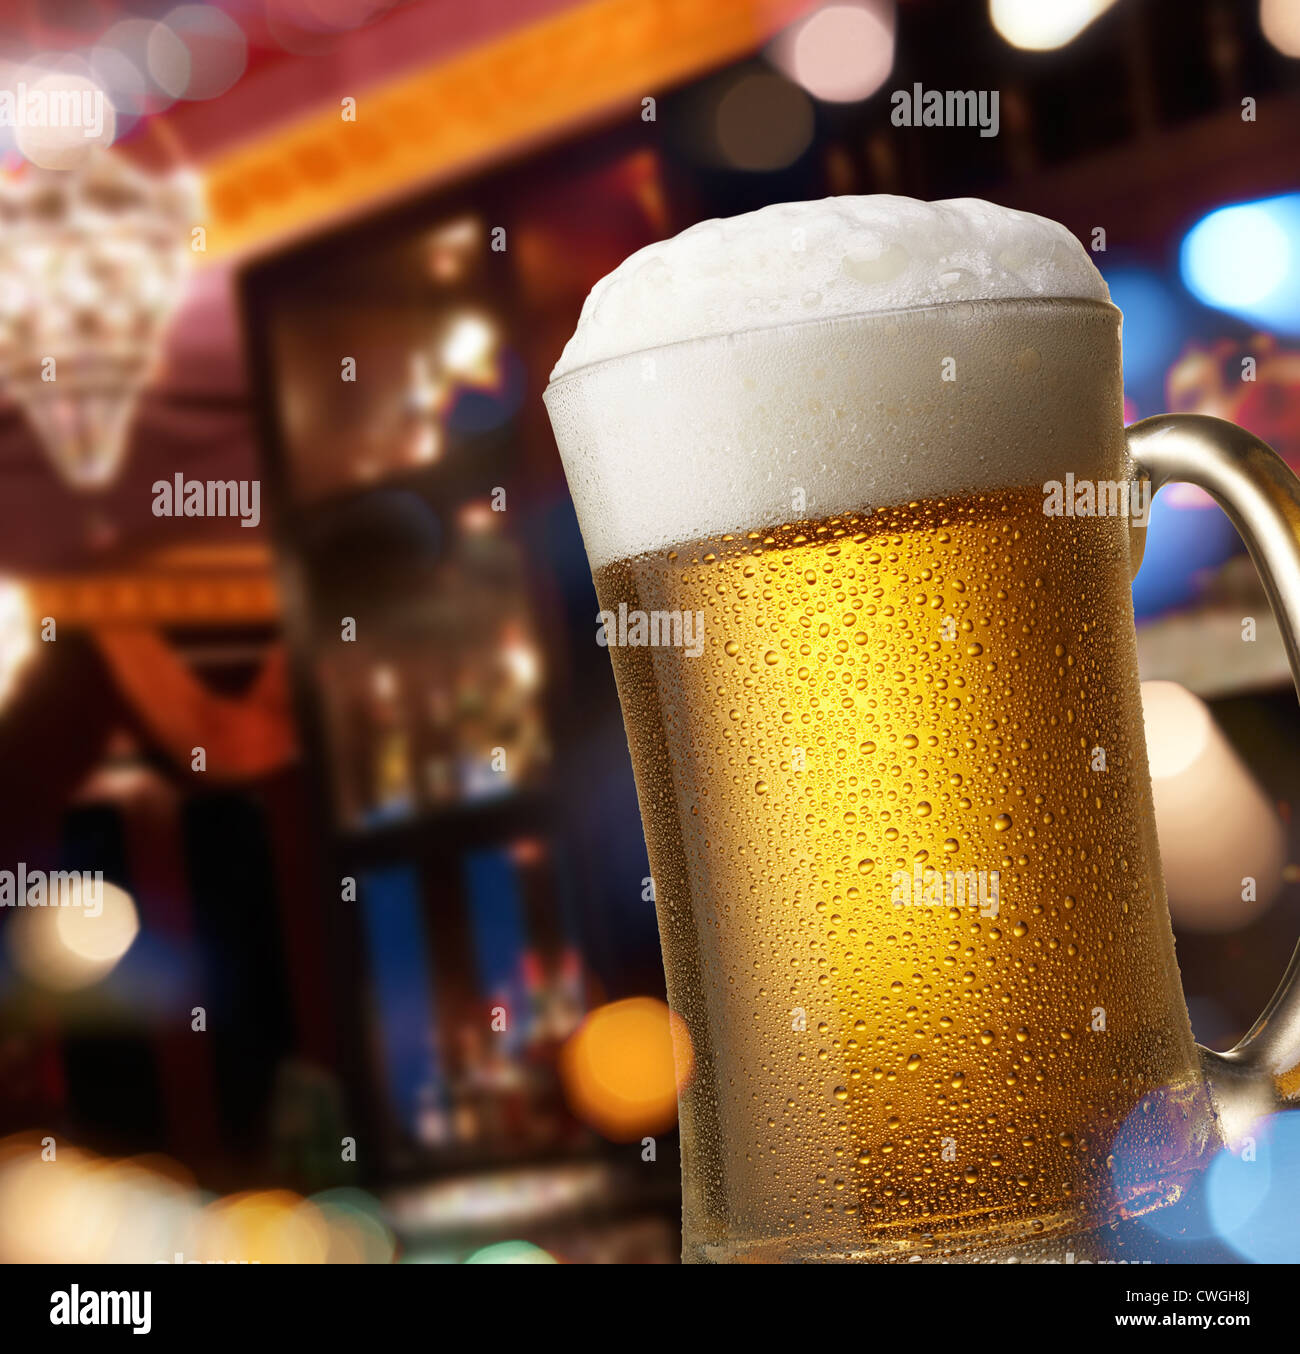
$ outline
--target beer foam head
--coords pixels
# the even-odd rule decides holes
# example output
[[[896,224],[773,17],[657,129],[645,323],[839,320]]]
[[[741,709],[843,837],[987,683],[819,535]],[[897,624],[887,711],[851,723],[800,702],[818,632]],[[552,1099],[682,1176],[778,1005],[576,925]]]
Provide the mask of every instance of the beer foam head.
[[[774,206],[733,220],[709,222],[632,256],[593,289],[545,397],[592,567],[713,536],[944,496],[1076,477],[1125,478],[1118,312],[1080,245],[1057,223],[972,200],[927,204],[887,196]]]
[[[1107,286],[1076,239],[1058,222],[975,199],[928,202],[881,194],[779,204],[733,218],[706,221],[636,252],[594,286],[583,307],[578,326],[552,373],[552,381],[588,364],[677,342],[810,320],[887,312],[954,302],[1038,298],[1109,301]]]

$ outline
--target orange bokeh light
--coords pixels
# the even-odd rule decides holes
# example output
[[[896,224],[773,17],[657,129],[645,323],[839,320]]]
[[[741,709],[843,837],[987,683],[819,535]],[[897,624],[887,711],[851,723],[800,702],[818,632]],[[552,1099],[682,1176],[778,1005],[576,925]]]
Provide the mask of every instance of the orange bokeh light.
[[[670,1128],[676,1121],[678,1089],[688,1081],[693,1067],[693,1053],[685,1022],[658,999],[639,997],[611,1003],[590,1013],[562,1049],[560,1065],[566,1096],[574,1113],[613,1141],[629,1141]]]
[[[307,1264],[325,1262],[330,1245],[325,1219],[314,1205],[288,1190],[264,1190],[227,1196],[209,1204],[199,1222],[195,1244],[196,1258],[203,1261]]]

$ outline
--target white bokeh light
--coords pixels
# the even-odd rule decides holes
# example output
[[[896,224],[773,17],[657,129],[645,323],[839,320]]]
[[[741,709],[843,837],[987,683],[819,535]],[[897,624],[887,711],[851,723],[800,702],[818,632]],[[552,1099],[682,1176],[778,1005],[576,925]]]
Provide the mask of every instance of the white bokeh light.
[[[1010,44],[1021,49],[1041,51],[1058,49],[1070,43],[1087,27],[1114,4],[1116,0],[990,0],[990,17],[999,34]]]
[[[1264,36],[1277,51],[1289,57],[1300,57],[1300,5],[1294,0],[1260,0],[1259,21]]]
[[[176,96],[159,83],[151,63],[151,43],[160,61],[166,53],[166,39],[161,39],[158,44],[152,44],[153,34],[160,24],[144,19],[130,18],[114,23],[101,37],[95,48],[113,50],[119,53],[139,72],[146,83],[146,96],[140,112],[156,113],[164,110],[175,102]],[[171,34],[172,41],[187,56],[184,45]]]
[[[149,83],[147,78],[123,51],[115,47],[96,45],[90,52],[89,63],[92,76],[103,89],[116,110],[118,135],[124,135],[145,112],[149,96]]]
[[[894,17],[892,4],[863,2],[826,4],[775,39],[770,51],[771,61],[789,78],[818,99],[830,102],[856,102],[868,97],[883,85],[892,70],[894,57]]]
[[[111,146],[116,136],[116,112],[111,100],[93,77],[86,62],[64,58],[56,63],[34,62],[18,71],[13,86],[18,124],[13,129],[15,147],[30,162],[48,170],[67,170],[83,162],[94,150]]]
[[[1211,934],[1238,930],[1260,915],[1279,893],[1286,856],[1286,836],[1274,806],[1218,726],[1204,701],[1177,683],[1155,680],[1142,683],[1143,710],[1156,827],[1170,911],[1179,927]],[[1249,892],[1243,887],[1246,878],[1253,882]]]
[[[184,97],[189,89],[191,74],[191,60],[189,48],[173,30],[163,23],[157,23],[151,26],[146,46],[146,51],[149,74],[156,85],[173,98]]]
[[[138,936],[139,920],[133,900],[124,889],[106,881],[86,885],[76,876],[61,892],[61,901],[42,906],[26,906],[18,909],[5,934],[15,966],[33,983],[52,991],[71,991],[93,985],[108,976]]]
[[[12,696],[21,673],[31,660],[36,650],[36,641],[27,590],[18,582],[8,579],[0,579],[0,707],[6,705]]]
[[[247,61],[247,39],[239,24],[221,10],[206,5],[188,4],[178,7],[167,14],[161,23],[186,49],[188,56],[187,83],[179,95],[189,100],[204,100],[216,97],[230,89],[243,74]]]
[[[441,351],[444,364],[448,371],[457,375],[478,375],[491,358],[496,344],[496,334],[490,322],[480,315],[466,314],[456,317],[443,340]]]

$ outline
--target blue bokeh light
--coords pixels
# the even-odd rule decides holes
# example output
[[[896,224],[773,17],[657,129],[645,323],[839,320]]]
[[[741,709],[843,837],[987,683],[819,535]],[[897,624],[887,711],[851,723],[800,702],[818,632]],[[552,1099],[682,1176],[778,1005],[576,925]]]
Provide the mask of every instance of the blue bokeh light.
[[[1187,233],[1180,250],[1180,269],[1186,287],[1203,303],[1282,333],[1300,334],[1300,193],[1222,207],[1208,214]]]
[[[1295,1183],[1300,1177],[1300,1113],[1282,1112],[1259,1122],[1251,1129],[1248,1152],[1221,1150],[1209,1168],[1206,1196],[1208,1212],[1218,1235],[1245,1259],[1257,1263],[1300,1263],[1300,1238],[1295,1225],[1296,1206]]]
[[[1195,506],[1182,503],[1166,488],[1153,500],[1143,561],[1133,583],[1134,616],[1141,621],[1194,601],[1200,590],[1199,576],[1220,566],[1241,548],[1239,538],[1229,519],[1215,505]]]
[[[1185,340],[1185,330],[1176,294],[1157,273],[1139,267],[1121,266],[1106,269],[1105,276],[1112,300],[1124,316],[1122,336],[1124,382],[1126,391],[1140,406],[1161,400],[1165,372],[1179,354]]]

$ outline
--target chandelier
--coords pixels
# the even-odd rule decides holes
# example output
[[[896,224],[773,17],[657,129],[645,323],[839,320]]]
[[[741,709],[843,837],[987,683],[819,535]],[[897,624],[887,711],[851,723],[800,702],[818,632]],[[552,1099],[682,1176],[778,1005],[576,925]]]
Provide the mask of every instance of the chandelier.
[[[0,386],[19,405],[63,479],[78,490],[100,489],[111,482],[120,468],[136,403],[157,362],[165,329],[181,297],[199,199],[196,180],[182,171],[163,177],[146,176],[117,155],[97,150],[72,169],[56,170],[29,165],[13,175],[0,174]]]

